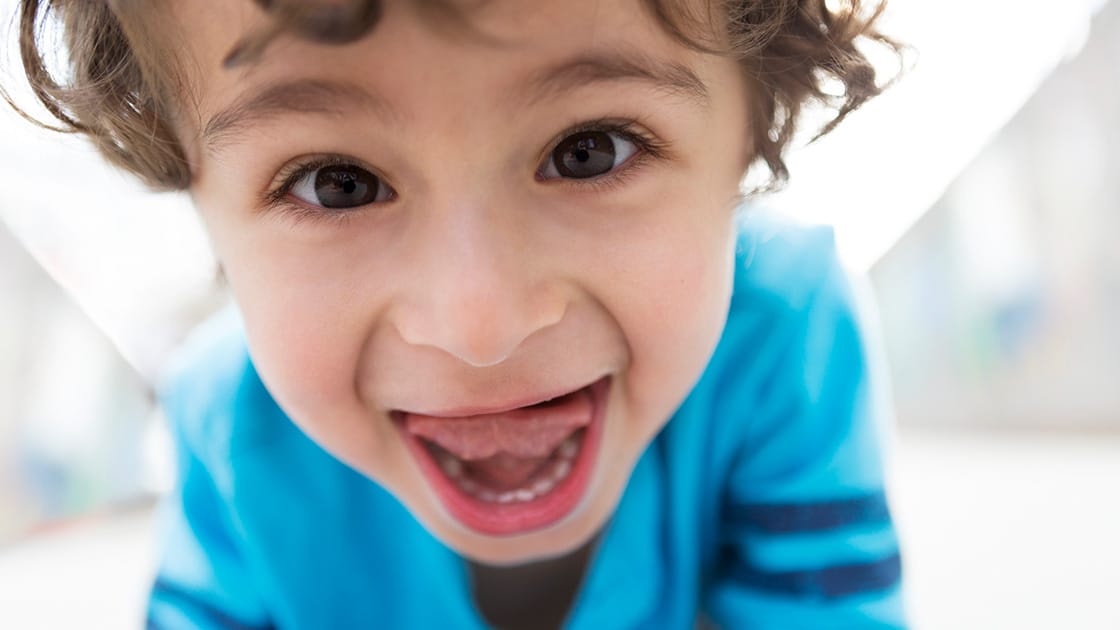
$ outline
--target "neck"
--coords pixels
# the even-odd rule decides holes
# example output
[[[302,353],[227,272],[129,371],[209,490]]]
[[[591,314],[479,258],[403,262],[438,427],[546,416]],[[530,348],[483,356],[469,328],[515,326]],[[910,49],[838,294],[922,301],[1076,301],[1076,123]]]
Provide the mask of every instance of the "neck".
[[[583,580],[596,539],[594,538],[580,548],[564,556],[542,561],[502,567],[469,562],[474,599],[481,613],[491,626],[504,630],[520,630],[524,628],[559,628],[566,617]]]

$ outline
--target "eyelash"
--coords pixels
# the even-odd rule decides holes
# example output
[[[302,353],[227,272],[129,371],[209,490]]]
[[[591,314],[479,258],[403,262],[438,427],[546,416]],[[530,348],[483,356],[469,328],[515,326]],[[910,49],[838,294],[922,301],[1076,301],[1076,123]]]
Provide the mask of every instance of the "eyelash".
[[[548,148],[538,159],[538,164],[543,164],[545,159],[551,159],[551,155],[560,142],[569,136],[580,133],[593,131],[616,134],[637,146],[637,152],[619,167],[602,175],[585,179],[574,179],[562,178],[551,180],[540,180],[538,171],[538,180],[542,183],[586,190],[592,192],[613,190],[624,184],[651,160],[663,160],[668,156],[669,144],[650,135],[635,119],[600,119],[582,123],[566,129],[557,135],[547,144]]]
[[[634,119],[600,119],[579,124],[568,128],[554,137],[548,144],[548,149],[538,158],[538,164],[543,164],[546,159],[551,159],[552,153],[562,140],[574,134],[593,131],[616,134],[637,146],[637,152],[619,167],[602,175],[585,179],[575,179],[563,178],[543,180],[539,177],[539,167],[535,172],[538,182],[548,185],[563,186],[593,192],[613,190],[623,185],[650,161],[666,159],[670,145],[642,130],[641,126]],[[264,205],[298,224],[308,220],[342,223],[354,217],[363,206],[342,210],[326,211],[297,202],[288,200],[288,193],[305,176],[323,167],[355,165],[367,170],[385,181],[377,172],[364,166],[360,161],[338,155],[325,155],[285,166],[275,177],[281,184],[265,194]]]
[[[338,155],[325,155],[300,162],[293,163],[281,169],[275,178],[283,183],[265,194],[265,207],[274,211],[284,218],[292,220],[296,225],[309,220],[337,223],[343,223],[351,219],[362,206],[343,210],[328,210],[310,207],[297,201],[290,201],[287,194],[305,176],[319,169],[330,166],[356,166],[369,171],[383,181],[383,177],[357,160]]]

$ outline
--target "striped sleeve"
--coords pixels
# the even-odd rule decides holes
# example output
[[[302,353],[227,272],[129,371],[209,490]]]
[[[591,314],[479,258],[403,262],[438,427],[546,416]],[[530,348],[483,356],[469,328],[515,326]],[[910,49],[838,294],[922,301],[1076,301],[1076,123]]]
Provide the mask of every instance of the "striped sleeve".
[[[850,286],[838,264],[832,264],[819,285],[780,319],[782,324],[751,341],[751,352],[770,357],[764,377],[756,377],[732,397],[745,434],[732,465],[721,511],[721,536],[715,585],[708,590],[704,608],[711,621],[721,628],[848,629],[905,628],[901,591],[902,563],[883,483],[879,433],[887,406],[875,403],[881,386],[855,313]]]

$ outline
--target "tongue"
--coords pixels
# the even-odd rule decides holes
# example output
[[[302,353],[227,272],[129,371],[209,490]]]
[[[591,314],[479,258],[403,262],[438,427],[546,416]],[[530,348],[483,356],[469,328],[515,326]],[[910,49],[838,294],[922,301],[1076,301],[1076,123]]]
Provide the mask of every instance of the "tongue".
[[[590,423],[593,410],[589,392],[585,389],[541,405],[520,408],[499,413],[453,418],[406,414],[404,418],[405,426],[410,433],[433,442],[460,459],[470,461],[483,460],[502,454],[525,460],[545,459],[567,437],[578,429]],[[492,466],[496,469],[504,466]]]
[[[493,489],[502,490],[515,489],[523,486],[549,461],[548,457],[521,458],[504,453],[498,453],[492,457],[467,463],[466,468],[471,479]]]

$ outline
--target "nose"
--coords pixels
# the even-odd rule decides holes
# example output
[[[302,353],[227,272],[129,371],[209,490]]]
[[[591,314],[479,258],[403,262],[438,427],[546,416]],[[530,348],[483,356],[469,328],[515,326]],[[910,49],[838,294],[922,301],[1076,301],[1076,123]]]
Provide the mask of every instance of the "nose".
[[[486,367],[500,364],[511,356],[532,335],[559,322],[566,311],[566,301],[561,284],[548,277],[547,266],[534,257],[523,225],[504,221],[499,212],[488,212],[482,207],[461,207],[428,221],[410,266],[411,273],[395,312],[395,324],[401,338],[409,344],[436,348],[471,366]]]

